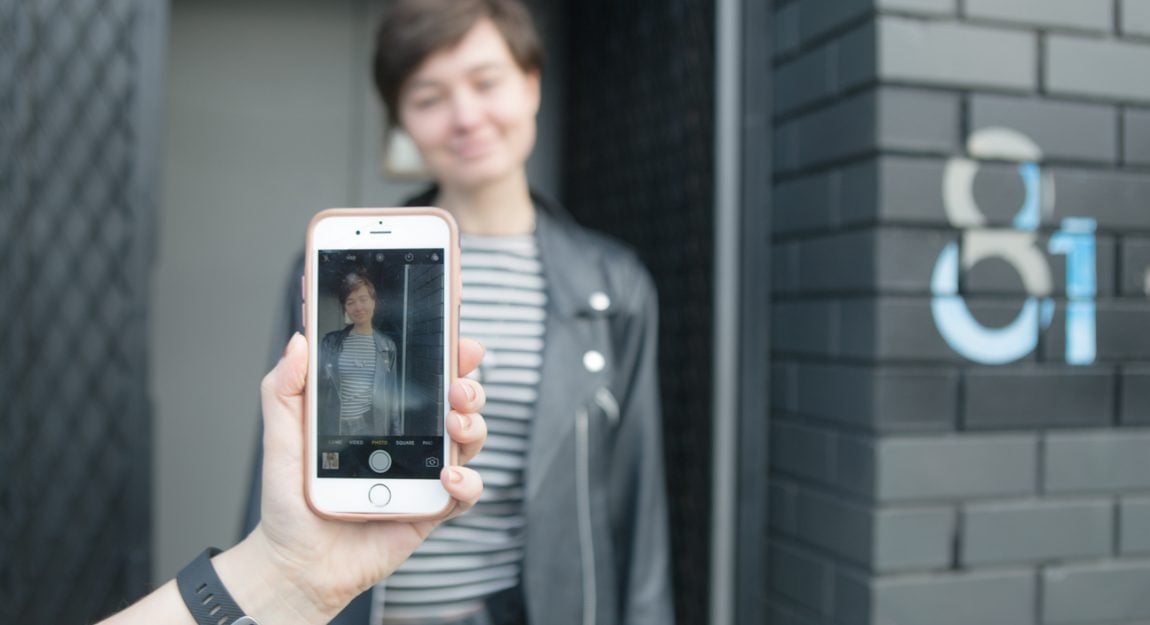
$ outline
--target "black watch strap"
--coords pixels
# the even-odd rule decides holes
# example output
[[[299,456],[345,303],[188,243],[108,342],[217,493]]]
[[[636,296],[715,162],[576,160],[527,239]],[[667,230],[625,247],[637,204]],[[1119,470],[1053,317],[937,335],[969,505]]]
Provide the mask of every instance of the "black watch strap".
[[[213,547],[207,549],[180,571],[176,579],[180,595],[198,625],[260,625],[253,619],[245,615],[228,592],[219,578],[210,559],[221,551]]]

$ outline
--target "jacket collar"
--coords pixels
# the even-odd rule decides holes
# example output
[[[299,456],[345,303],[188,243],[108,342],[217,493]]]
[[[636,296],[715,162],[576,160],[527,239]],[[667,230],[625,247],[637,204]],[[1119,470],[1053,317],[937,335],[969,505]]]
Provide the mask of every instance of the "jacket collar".
[[[555,201],[533,189],[529,192],[535,206],[535,236],[540,249],[540,257],[547,286],[550,310],[561,317],[566,318],[599,314],[590,305],[590,297],[597,292],[608,293],[604,278],[604,272],[599,270],[602,264],[600,247],[584,240],[583,231],[566,210]],[[430,206],[439,190],[435,185],[407,201],[406,206]],[[582,270],[566,270],[565,266],[576,262],[586,268]]]
[[[604,282],[604,274],[600,269],[602,260],[599,246],[584,241],[579,228],[571,218],[551,212],[537,199],[535,231],[552,312],[564,318],[596,314],[590,303],[591,296],[597,292],[606,292],[607,286]],[[580,265],[581,269],[571,269],[573,263]]]

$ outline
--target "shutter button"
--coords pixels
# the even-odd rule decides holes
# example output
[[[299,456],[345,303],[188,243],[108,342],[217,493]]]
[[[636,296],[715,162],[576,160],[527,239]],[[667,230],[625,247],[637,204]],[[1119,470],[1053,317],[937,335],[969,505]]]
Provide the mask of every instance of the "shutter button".
[[[593,350],[588,350],[583,357],[583,363],[586,369],[591,372],[598,372],[604,369],[606,362],[604,357],[599,351]]]

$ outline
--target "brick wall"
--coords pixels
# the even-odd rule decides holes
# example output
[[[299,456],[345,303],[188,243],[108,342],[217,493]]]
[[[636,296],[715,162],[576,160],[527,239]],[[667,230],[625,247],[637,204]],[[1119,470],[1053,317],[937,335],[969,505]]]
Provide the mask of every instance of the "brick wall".
[[[776,625],[1113,623],[1150,620],[1150,212],[1150,0],[784,0],[775,2],[775,173],[773,261],[770,622]]]
[[[442,402],[443,298],[444,265],[407,265],[407,313],[406,344],[403,351],[406,360],[402,363],[405,373],[405,434],[410,435],[442,435],[437,417],[443,410]]]

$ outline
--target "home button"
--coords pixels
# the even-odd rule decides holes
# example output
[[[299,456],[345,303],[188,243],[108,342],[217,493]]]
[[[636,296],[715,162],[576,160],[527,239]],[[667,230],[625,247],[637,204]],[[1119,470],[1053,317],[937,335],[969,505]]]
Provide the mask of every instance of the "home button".
[[[369,491],[369,499],[372,504],[378,507],[384,507],[390,502],[391,496],[390,488],[382,484],[375,484]]]

